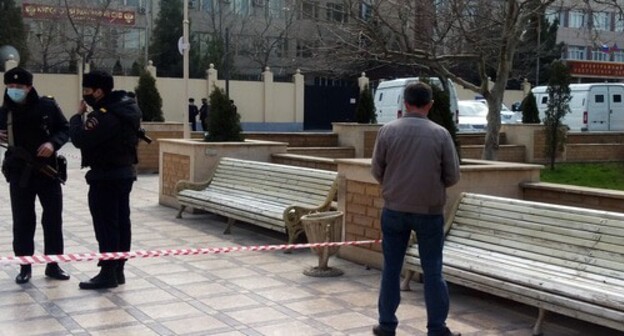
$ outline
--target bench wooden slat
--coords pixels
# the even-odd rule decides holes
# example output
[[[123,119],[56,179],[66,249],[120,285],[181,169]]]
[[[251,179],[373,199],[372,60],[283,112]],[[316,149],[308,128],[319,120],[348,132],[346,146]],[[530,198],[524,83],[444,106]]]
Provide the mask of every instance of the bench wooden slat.
[[[580,255],[585,255],[590,248],[593,252],[592,257],[616,262],[620,265],[619,258],[623,253],[622,247],[615,244],[584,240],[575,239],[568,236],[561,236],[554,234],[549,234],[539,231],[523,230],[507,226],[492,226],[491,223],[479,222],[481,226],[469,225],[463,218],[457,220],[455,230],[448,236],[448,240],[455,236],[460,237],[469,238],[468,245],[470,241],[479,242],[486,242],[496,245],[512,245],[517,248],[523,246],[530,248],[541,246],[552,252],[555,247],[559,252],[568,253],[567,259],[576,259]],[[495,230],[496,234],[492,234]]]
[[[492,196],[463,193],[446,225],[447,235],[444,253],[443,272],[447,280],[525,303],[624,331],[624,214],[519,200]],[[409,271],[421,272],[417,245],[411,245],[406,253],[405,266]],[[540,316],[533,333],[539,333],[543,315]]]
[[[313,211],[327,211],[334,200],[337,189],[337,172],[230,158],[221,158],[211,175],[210,180],[203,183],[179,182],[176,187],[176,197],[182,207],[177,217],[180,217],[185,207],[189,206],[222,215],[232,219],[244,221],[274,230],[288,233],[290,243],[303,231],[300,218],[304,215]]]

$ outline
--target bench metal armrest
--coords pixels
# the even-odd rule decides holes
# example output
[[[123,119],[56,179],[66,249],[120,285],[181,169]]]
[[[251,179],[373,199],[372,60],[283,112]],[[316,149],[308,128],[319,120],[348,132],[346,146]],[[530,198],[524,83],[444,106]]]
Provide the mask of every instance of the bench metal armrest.
[[[301,221],[301,217],[308,214],[316,212],[320,212],[329,210],[331,203],[327,202],[321,206],[315,207],[309,207],[294,205],[288,207],[284,210],[283,215],[288,235],[289,235],[289,244],[292,244],[298,236],[304,232],[304,230]]]
[[[183,190],[187,190],[188,189],[196,191],[199,191],[204,189],[210,184],[211,180],[204,181],[198,182],[194,182],[187,180],[181,180],[176,183],[175,189],[175,193],[176,195]]]

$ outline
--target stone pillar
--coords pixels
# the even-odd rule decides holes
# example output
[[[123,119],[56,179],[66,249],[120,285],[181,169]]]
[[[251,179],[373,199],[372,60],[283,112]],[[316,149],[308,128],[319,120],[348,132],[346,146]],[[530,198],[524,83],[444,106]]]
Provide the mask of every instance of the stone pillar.
[[[5,61],[4,68],[4,70],[5,72],[18,66],[18,62],[15,60],[15,56],[11,54],[10,54],[7,61]]]
[[[365,72],[362,72],[360,77],[358,79],[358,84],[360,91],[366,90],[364,89],[369,86],[369,78],[367,77],[366,76]]]
[[[297,69],[295,74],[293,75],[294,91],[295,95],[294,100],[294,122],[301,125],[301,130],[303,130],[304,116],[304,98],[305,84],[304,77],[301,73],[300,69]]]
[[[522,88],[524,96],[527,96],[529,93],[531,89],[531,84],[529,83],[527,78],[525,78],[522,84]]]
[[[157,68],[153,65],[153,61],[149,59],[148,64],[145,69],[145,70],[151,74],[154,79],[158,78],[157,77]]]
[[[262,74],[262,78],[264,85],[264,99],[263,122],[271,122],[275,121],[274,113],[274,103],[273,99],[274,95],[273,93],[274,91],[273,74],[268,66],[267,66]]]
[[[207,97],[209,97],[212,92],[217,84],[218,76],[218,72],[219,71],[214,68],[214,64],[211,63],[208,70],[206,70],[207,88]]]

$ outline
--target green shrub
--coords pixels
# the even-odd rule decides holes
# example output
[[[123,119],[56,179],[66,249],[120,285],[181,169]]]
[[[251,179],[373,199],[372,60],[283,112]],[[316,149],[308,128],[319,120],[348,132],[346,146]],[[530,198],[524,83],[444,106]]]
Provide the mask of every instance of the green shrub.
[[[148,71],[143,71],[139,78],[138,86],[135,89],[137,102],[142,113],[142,121],[153,121],[160,122],[164,121],[162,106],[162,99],[156,87],[156,81]]]
[[[357,123],[367,124],[372,123],[376,123],[376,116],[374,102],[372,94],[368,86],[365,86],[363,90],[360,93],[355,115]]]
[[[207,119],[208,131],[205,137],[205,141],[212,142],[226,142],[243,141],[244,139],[240,122],[240,116],[237,111],[236,107],[228,98],[223,89],[216,87],[210,95],[210,103],[211,109]]]

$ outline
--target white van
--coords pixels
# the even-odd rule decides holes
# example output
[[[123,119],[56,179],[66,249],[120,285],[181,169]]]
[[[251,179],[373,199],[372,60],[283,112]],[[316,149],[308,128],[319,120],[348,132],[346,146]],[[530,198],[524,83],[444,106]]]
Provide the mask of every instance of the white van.
[[[406,78],[384,81],[379,84],[375,92],[375,101],[376,117],[378,124],[384,124],[402,116],[405,109],[403,99],[403,94],[405,87],[409,84],[420,81],[418,77]],[[455,85],[449,79],[450,101],[451,110],[454,115],[454,119],[457,123],[458,109],[458,100]],[[441,88],[442,88],[439,78],[434,77],[428,78],[429,82]]]
[[[570,84],[571,91],[570,112],[564,116],[562,123],[566,125],[573,131],[624,131],[624,83],[593,83],[589,84]],[[534,96],[535,94],[540,120],[544,121],[548,100],[547,86],[539,86],[532,89]]]

